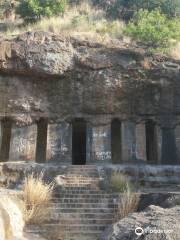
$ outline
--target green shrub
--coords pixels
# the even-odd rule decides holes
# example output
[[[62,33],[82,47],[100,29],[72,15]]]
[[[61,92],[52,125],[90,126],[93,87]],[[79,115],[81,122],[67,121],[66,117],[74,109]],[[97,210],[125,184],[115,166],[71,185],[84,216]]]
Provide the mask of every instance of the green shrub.
[[[21,17],[28,21],[33,20],[35,21],[40,19],[42,17],[50,17],[56,15],[58,15],[64,13],[67,3],[67,1],[65,0],[20,0],[20,2],[16,9],[18,14],[20,14]]]
[[[134,12],[138,11],[141,9],[151,11],[156,9],[159,8],[161,12],[165,14],[170,17],[176,17],[180,16],[180,1],[178,0],[103,0],[104,4],[104,8],[106,5],[106,9],[109,16],[117,17],[127,19],[127,20],[131,18],[133,16]],[[111,2],[110,3],[110,4],[107,3]]]
[[[118,172],[114,172],[111,177],[111,186],[114,191],[122,193],[129,191],[131,189],[131,185],[130,182],[126,176]]]
[[[124,33],[138,40],[143,42],[145,44],[150,46],[155,49],[157,48],[166,49],[170,47],[171,40],[179,40],[180,38],[180,22],[176,19],[168,19],[165,14],[161,14],[159,10],[156,10],[149,12],[146,10],[140,10],[135,16],[133,20],[128,24],[124,30]]]

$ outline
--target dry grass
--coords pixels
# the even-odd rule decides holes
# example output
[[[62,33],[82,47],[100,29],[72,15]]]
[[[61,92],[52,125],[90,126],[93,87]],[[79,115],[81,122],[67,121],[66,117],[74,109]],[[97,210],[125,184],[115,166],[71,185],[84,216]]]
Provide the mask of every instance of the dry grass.
[[[48,208],[47,207],[51,200],[54,186],[53,184],[48,184],[44,182],[43,177],[43,173],[42,173],[37,176],[34,175],[36,174],[31,174],[26,177],[23,189],[24,215],[24,219],[26,223],[40,223],[48,216],[49,212]]]
[[[115,208],[115,221],[117,221],[127,216],[128,214],[136,211],[139,203],[139,198],[140,200],[139,194],[132,192],[132,191],[134,188],[130,181],[126,176],[119,172],[114,172],[111,178],[111,185],[113,190],[117,192],[121,193],[120,196],[119,201],[117,204],[117,208]]]
[[[180,42],[176,43],[178,44],[175,44],[174,48],[173,46],[170,52],[170,56],[178,60],[180,60]]]
[[[131,188],[131,185],[129,180],[126,176],[119,172],[114,172],[111,177],[111,185],[113,190],[117,192],[123,193],[127,191]]]
[[[137,211],[138,206],[139,202],[140,199],[139,194],[131,192],[132,191],[128,190],[122,194],[119,201],[117,208],[115,219],[117,222],[120,218],[121,219],[127,216],[128,216],[129,213],[133,213],[133,212]]]
[[[37,30],[49,31],[58,34],[62,34],[73,35],[78,33],[85,34],[93,35],[99,38],[109,37],[116,38],[122,36],[124,24],[122,21],[115,21],[107,20],[104,11],[95,8],[91,6],[91,4],[86,1],[79,5],[69,8],[64,16],[64,17],[59,16],[59,17],[44,18],[40,21],[34,24],[27,25],[22,27],[11,26],[4,34],[10,36],[19,34],[23,32]]]

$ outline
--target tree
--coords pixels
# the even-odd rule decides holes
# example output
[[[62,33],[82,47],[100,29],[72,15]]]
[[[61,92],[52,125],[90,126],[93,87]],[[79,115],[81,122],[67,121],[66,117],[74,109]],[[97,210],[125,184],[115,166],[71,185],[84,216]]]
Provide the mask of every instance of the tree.
[[[33,20],[36,21],[40,19],[42,17],[49,17],[55,15],[63,14],[65,10],[67,2],[66,0],[20,0],[20,2],[16,10],[19,15],[27,21]]]
[[[141,9],[135,16],[132,21],[128,24],[124,31],[125,33],[126,34],[134,38],[155,49],[157,48],[166,49],[170,47],[171,40],[180,40],[180,22],[176,19],[170,19],[164,14],[163,14],[158,10],[154,10],[150,12],[147,10],[143,10]]]
[[[150,11],[157,9],[160,9],[161,12],[165,14],[169,17],[179,17],[180,15],[180,0],[107,0],[112,3],[108,5],[107,12],[109,16],[113,16],[126,19],[128,20],[133,17],[134,13],[142,9]]]

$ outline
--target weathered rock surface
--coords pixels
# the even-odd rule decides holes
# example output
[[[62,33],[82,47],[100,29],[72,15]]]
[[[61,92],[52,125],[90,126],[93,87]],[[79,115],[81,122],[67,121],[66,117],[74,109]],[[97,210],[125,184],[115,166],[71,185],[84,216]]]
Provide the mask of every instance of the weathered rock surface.
[[[132,240],[136,239],[145,240],[180,240],[180,227],[179,229],[180,221],[180,205],[172,208],[166,209],[156,206],[152,205],[143,212],[138,213],[134,213],[116,223],[107,229],[102,235],[101,240]],[[140,237],[135,234],[135,229],[140,226],[144,232]]]
[[[156,68],[179,70],[179,63],[174,61],[171,63],[167,60],[171,60],[165,57],[153,56],[148,56],[145,50],[137,46],[128,46],[125,44],[118,42],[114,45],[105,46],[102,44],[95,42],[84,40],[80,38],[60,36],[50,33],[40,31],[38,32],[28,32],[18,36],[10,40],[7,39],[0,42],[0,48],[1,52],[0,59],[1,64],[0,69],[2,71],[22,73],[26,74],[30,73],[42,75],[64,75],[70,71],[75,71],[78,66],[79,69],[100,70],[112,68],[116,66],[123,69],[133,70],[135,68],[140,67],[146,69],[158,69]]]
[[[47,117],[54,121],[70,121],[76,117],[82,117],[88,120],[92,114],[94,117],[90,120],[95,124],[102,124],[110,122],[112,117],[120,117],[122,120],[131,118],[137,121],[144,116],[150,115],[155,117],[157,121],[174,124],[174,120],[171,115],[178,112],[180,108],[179,104],[177,100],[179,95],[180,62],[171,59],[164,56],[154,55],[150,55],[142,48],[125,44],[119,42],[106,46],[102,44],[73,37],[58,36],[50,33],[40,32],[29,32],[14,38],[0,41],[0,74],[6,73],[0,79],[0,114],[12,117],[17,123],[30,125],[40,117]]]
[[[3,240],[44,240],[40,236],[24,233],[24,228],[25,224],[23,219],[22,206],[21,208],[22,205],[20,201],[17,197],[13,197],[8,194],[4,192],[4,195],[1,191],[0,194],[0,239]]]

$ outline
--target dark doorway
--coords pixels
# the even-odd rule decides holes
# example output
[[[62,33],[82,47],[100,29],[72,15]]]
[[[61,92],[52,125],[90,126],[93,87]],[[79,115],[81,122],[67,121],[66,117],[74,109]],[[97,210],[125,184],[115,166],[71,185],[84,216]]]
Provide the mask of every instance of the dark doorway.
[[[146,129],[146,151],[147,161],[150,163],[157,163],[158,161],[158,157],[157,140],[157,131],[155,122],[152,120],[148,120],[145,125]]]
[[[82,119],[77,119],[73,121],[72,126],[72,163],[75,165],[85,165],[86,163],[86,128],[86,122]]]
[[[48,123],[47,119],[41,118],[37,124],[37,134],[36,151],[36,162],[41,163],[42,163],[46,162],[46,156],[47,140],[47,133]]]
[[[115,163],[121,163],[122,161],[122,148],[121,131],[121,123],[118,119],[114,119],[111,123],[111,150],[112,162]]]
[[[9,160],[10,144],[11,139],[12,125],[12,121],[9,119],[4,119],[3,121],[2,119],[1,125],[2,139],[0,151],[0,161],[4,161],[4,162]]]

